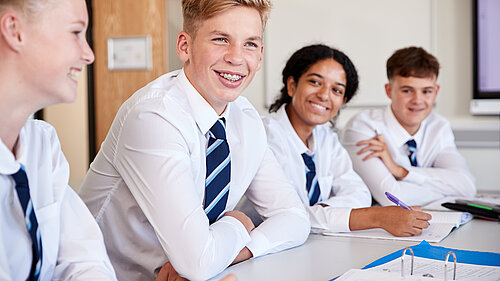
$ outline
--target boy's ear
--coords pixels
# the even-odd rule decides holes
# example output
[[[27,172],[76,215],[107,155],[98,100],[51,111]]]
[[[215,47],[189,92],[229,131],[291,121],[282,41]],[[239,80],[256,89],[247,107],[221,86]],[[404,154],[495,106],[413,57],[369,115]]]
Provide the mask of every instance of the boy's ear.
[[[289,76],[287,80],[287,91],[289,96],[292,97],[293,97],[294,91],[295,93],[296,83],[294,79],[293,76]]]
[[[0,16],[0,35],[8,47],[16,52],[20,49],[24,42],[24,35],[22,31],[21,24],[21,19],[19,14],[13,11],[8,11]]]
[[[177,49],[177,53],[180,59],[185,63],[189,62],[191,50],[192,38],[187,32],[183,31],[182,31],[178,34],[176,47]]]
[[[261,69],[263,60],[263,56],[264,46],[263,43],[260,49],[260,57],[258,65],[256,71],[257,69],[257,71]]]
[[[386,83],[385,86],[385,90],[386,94],[388,97],[388,98],[392,100],[392,92],[391,94],[392,89],[392,85],[389,81],[389,83]]]

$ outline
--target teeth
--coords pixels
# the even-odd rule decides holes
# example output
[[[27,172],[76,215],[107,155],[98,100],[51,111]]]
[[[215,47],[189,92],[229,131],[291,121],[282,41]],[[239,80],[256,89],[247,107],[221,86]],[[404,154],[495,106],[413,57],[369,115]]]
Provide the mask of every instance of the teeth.
[[[71,70],[68,74],[69,77],[75,80],[77,80],[78,76],[79,76],[80,72],[75,70]]]
[[[230,82],[234,82],[242,78],[242,76],[234,74],[234,75],[229,74],[225,73],[219,73],[220,76],[230,81]]]
[[[313,106],[317,108],[322,110],[326,110],[326,107],[324,107],[320,105],[313,103],[312,102],[312,106]]]

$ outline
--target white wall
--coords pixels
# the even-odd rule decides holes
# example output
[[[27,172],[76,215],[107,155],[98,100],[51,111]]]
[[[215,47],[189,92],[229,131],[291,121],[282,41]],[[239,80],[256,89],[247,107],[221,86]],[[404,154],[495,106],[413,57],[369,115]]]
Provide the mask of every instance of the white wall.
[[[469,103],[472,97],[472,0],[308,0],[274,0],[274,9],[267,27],[265,38],[265,59],[263,69],[259,72],[243,95],[247,97],[262,114],[266,112],[266,102],[273,93],[266,93],[266,89],[277,90],[268,86],[280,80],[279,74],[287,57],[294,50],[302,46],[323,39],[319,35],[323,34],[325,43],[341,48],[349,55],[353,54],[359,61],[354,61],[361,74],[361,90],[366,90],[353,101],[353,106],[343,109],[338,121],[340,127],[352,116],[361,109],[360,105],[373,104],[387,104],[383,92],[385,61],[393,50],[407,46],[395,44],[419,44],[425,47],[439,59],[442,67],[438,81],[441,86],[435,110],[450,120],[454,129],[465,131],[474,139],[475,128],[496,132],[500,131],[500,121],[498,117],[484,116],[472,116],[469,112]],[[477,179],[479,189],[500,190],[500,175],[497,162],[500,158],[500,142],[496,139],[493,146],[479,148],[481,142],[486,140],[479,140],[479,146],[459,147]],[[171,70],[181,66],[174,49],[176,35],[182,27],[180,0],[168,0],[169,14],[169,40],[169,58]],[[375,13],[380,21],[370,21],[361,19],[373,19]],[[402,25],[408,32],[400,32]],[[370,86],[365,86],[366,81],[370,81]],[[340,38],[343,42],[336,42],[336,38]],[[379,87],[372,81],[379,81]],[[372,53],[375,48],[380,53]],[[295,27],[287,30],[286,26]],[[281,60],[276,56],[284,56]],[[361,53],[365,48],[366,54]]]

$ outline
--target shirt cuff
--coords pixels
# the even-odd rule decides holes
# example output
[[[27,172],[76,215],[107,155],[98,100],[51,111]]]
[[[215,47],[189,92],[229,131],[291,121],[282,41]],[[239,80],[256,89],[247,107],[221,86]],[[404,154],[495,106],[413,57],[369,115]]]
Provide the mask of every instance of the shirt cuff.
[[[243,248],[247,243],[251,241],[251,237],[248,233],[244,225],[237,219],[233,217],[229,216],[224,216],[218,220],[214,225],[216,224],[223,225],[221,224],[227,225],[231,228],[239,235],[238,240],[239,241],[241,241],[241,245],[238,250],[244,249]],[[238,251],[236,254],[240,253]]]
[[[408,173],[407,175],[402,181],[408,182],[421,185],[422,184],[425,182],[426,178],[426,176],[420,173],[419,172],[419,168],[417,167],[406,167],[407,171],[408,169]]]
[[[251,241],[245,246],[251,251],[254,258],[260,256],[267,254],[270,248],[269,242],[267,238],[263,232],[258,229],[254,229],[250,234]]]
[[[309,207],[308,210],[310,216],[311,226],[311,232],[315,233],[332,232],[350,232],[349,223],[350,215],[352,208],[342,207],[332,207],[325,203],[326,207],[317,206]]]

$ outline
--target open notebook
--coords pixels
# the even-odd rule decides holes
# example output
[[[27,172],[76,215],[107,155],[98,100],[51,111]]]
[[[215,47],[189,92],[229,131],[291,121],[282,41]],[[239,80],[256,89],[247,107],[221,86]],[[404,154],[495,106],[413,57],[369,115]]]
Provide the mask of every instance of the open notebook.
[[[425,240],[429,242],[439,242],[445,238],[452,230],[452,229],[468,222],[473,218],[471,214],[464,212],[452,212],[430,211],[426,211],[433,216],[430,222],[430,226],[426,229],[424,229],[422,234],[420,235],[409,237],[397,237],[380,228],[347,232],[324,232],[323,235],[331,236],[354,237],[384,239],[395,240],[418,241]]]

